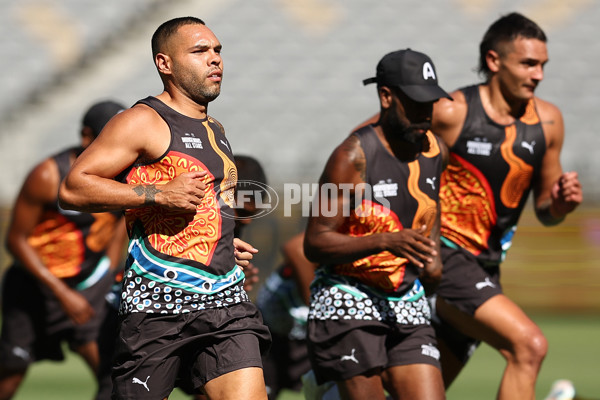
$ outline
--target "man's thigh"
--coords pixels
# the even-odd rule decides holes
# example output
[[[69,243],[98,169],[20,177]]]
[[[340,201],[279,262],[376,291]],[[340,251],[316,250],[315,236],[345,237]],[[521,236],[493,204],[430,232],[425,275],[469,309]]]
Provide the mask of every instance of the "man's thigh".
[[[262,369],[257,367],[247,367],[224,374],[207,382],[204,388],[206,393],[211,400],[235,400],[239,399],[256,400],[267,400],[267,394]]]

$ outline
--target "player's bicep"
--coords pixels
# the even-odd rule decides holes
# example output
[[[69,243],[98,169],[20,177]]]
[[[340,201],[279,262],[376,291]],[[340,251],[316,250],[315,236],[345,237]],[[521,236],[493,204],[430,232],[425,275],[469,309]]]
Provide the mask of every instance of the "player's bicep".
[[[56,202],[59,179],[59,173],[55,162],[51,158],[36,166],[30,173],[23,184],[13,207],[12,216],[8,232],[9,241],[19,238],[27,238],[41,219],[46,205],[51,203]]]
[[[311,214],[307,226],[304,248],[309,260],[314,261],[330,249],[340,245],[339,228],[343,225],[351,210],[357,184],[364,182],[365,164],[364,154],[358,140],[355,136],[350,136],[331,155],[322,174],[317,192],[314,197],[311,209]]]
[[[126,168],[136,162],[141,155],[144,147],[144,141],[148,140],[145,133],[150,131],[146,129],[139,129],[134,122],[128,119],[127,111],[114,117],[105,127],[102,132],[78,158],[73,166],[71,175],[77,174],[98,176],[105,178],[113,178]]]
[[[346,218],[358,184],[364,182],[366,161],[358,139],[354,136],[350,136],[333,152],[327,163],[319,183],[319,189],[315,195],[311,209],[311,219],[315,219],[315,223],[322,230],[337,231]]]

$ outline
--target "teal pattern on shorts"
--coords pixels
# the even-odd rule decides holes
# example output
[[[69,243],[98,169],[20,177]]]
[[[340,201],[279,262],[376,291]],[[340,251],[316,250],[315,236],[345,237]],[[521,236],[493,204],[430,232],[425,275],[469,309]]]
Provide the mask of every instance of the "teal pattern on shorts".
[[[122,288],[119,314],[127,314],[137,312],[171,314],[183,313],[211,308],[224,307],[249,300],[248,296],[242,286],[235,286],[214,294],[199,294],[166,285],[139,276],[135,276],[130,269],[126,275],[126,279]]]
[[[380,291],[351,278],[328,274],[325,270],[321,269],[316,272],[316,277],[311,286],[311,301],[309,319],[328,320],[375,320],[408,325],[430,325],[431,313],[422,284],[417,279],[409,290],[401,294],[392,294]]]

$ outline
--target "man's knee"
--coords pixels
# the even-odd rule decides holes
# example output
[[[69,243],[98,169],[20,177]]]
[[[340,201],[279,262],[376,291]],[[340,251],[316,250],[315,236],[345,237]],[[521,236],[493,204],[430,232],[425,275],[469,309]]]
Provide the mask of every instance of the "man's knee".
[[[541,331],[536,326],[536,329],[532,329],[525,332],[521,335],[517,343],[514,343],[511,356],[515,359],[516,362],[537,365],[541,364],[547,354],[548,346],[547,340]]]

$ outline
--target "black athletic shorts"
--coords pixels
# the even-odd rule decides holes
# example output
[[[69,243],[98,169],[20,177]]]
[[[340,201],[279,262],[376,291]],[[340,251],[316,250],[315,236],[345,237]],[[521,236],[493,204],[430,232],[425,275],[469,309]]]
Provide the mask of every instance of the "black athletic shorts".
[[[189,393],[200,393],[205,383],[224,374],[243,368],[254,367],[262,368],[261,354],[267,351],[270,343],[270,334],[255,305],[250,302],[243,302],[234,305],[179,314],[132,313],[120,317],[120,329],[115,352],[115,365],[113,369],[113,398],[121,400],[136,399],[158,400],[167,397],[176,384]]]
[[[308,319],[308,345],[310,361],[318,384],[322,384],[328,381],[339,381],[363,374],[375,368],[388,368],[394,366],[416,364],[429,364],[440,368],[438,349],[434,331],[431,325],[426,324],[414,325],[390,324],[375,320],[324,320]]]
[[[276,399],[279,392],[283,389],[288,389],[296,391],[300,391],[302,387],[302,376],[311,369],[308,353],[306,340],[299,340],[272,333],[272,344],[269,353],[263,358],[264,374],[269,399]]]
[[[500,281],[500,270],[498,265],[483,266],[473,254],[461,248],[452,248],[442,245],[441,252],[443,267],[442,281],[436,290],[436,295],[442,298],[448,303],[465,313],[472,316],[481,305],[494,296],[503,293]],[[433,316],[432,321],[437,335],[452,351],[462,362],[466,362],[475,348],[479,345],[479,341],[463,334],[437,316]]]
[[[79,292],[86,298],[94,309],[96,314],[91,320],[82,325],[75,325],[64,312],[59,302],[47,288],[41,287],[37,280],[21,267],[11,266],[4,275],[2,295],[2,328],[0,336],[0,363],[6,368],[13,370],[24,370],[32,363],[39,360],[46,359],[59,361],[64,359],[61,344],[64,340],[73,349],[96,340],[100,323],[104,315],[106,304],[104,297],[110,286],[113,279],[111,274],[107,274],[94,285]]]

